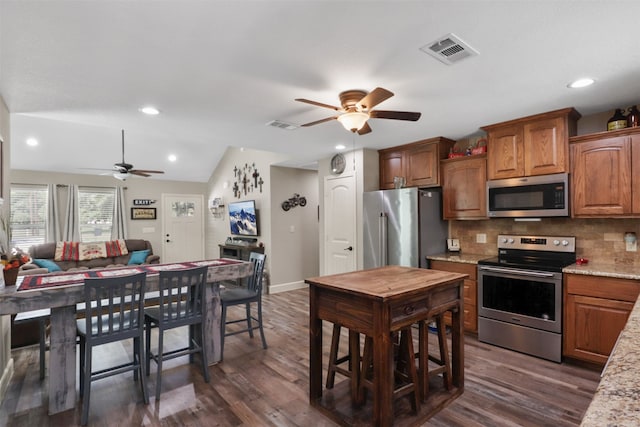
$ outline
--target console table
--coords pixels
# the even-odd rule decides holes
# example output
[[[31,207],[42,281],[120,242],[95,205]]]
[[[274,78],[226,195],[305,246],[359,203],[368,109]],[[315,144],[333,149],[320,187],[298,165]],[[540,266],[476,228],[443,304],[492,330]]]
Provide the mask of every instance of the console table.
[[[452,390],[437,396],[430,394],[417,417],[411,417],[407,424],[414,425],[427,419],[449,402],[462,394],[464,387],[463,322],[463,282],[467,275],[463,274],[416,268],[396,266],[388,266],[372,269],[306,279],[309,286],[310,310],[310,404],[341,424],[351,424],[355,420],[369,422],[376,426],[390,426],[394,423],[393,396],[394,377],[393,370],[393,346],[392,333],[420,321],[431,319],[433,313],[448,310],[452,311]],[[349,399],[349,393],[323,398],[322,382],[323,320],[339,324],[353,332],[364,334],[373,338],[373,388],[373,416],[369,420],[370,414],[339,413],[340,407],[347,407],[351,409],[352,405],[341,405],[340,400]],[[357,374],[351,376],[349,389],[353,391],[357,386]],[[359,353],[357,340],[351,354]]]
[[[256,245],[245,245],[223,244],[219,244],[220,252],[220,258],[227,258],[243,260],[248,261],[251,252],[263,254],[264,252],[264,247],[260,247]]]

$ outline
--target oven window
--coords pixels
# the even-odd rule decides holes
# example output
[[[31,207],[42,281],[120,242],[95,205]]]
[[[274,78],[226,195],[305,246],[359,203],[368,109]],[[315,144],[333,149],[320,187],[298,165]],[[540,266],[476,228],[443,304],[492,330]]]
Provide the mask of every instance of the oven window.
[[[545,320],[555,321],[555,284],[524,279],[517,279],[485,275],[483,278],[483,288],[482,303],[484,308],[533,317]]]

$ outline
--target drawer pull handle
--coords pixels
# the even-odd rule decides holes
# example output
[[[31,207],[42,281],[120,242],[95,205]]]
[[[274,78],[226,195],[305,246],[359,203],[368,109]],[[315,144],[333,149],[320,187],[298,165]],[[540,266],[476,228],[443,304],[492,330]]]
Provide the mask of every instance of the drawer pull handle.
[[[415,310],[414,306],[412,305],[408,305],[404,307],[404,311],[405,315],[411,315]]]

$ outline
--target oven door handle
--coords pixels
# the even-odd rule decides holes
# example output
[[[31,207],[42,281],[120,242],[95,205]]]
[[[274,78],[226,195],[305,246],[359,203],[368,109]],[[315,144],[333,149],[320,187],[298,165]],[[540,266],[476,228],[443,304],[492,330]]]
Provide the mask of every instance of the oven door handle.
[[[480,270],[492,272],[511,274],[533,277],[554,277],[553,273],[538,272],[529,270],[525,271],[514,269],[492,267],[480,266]]]

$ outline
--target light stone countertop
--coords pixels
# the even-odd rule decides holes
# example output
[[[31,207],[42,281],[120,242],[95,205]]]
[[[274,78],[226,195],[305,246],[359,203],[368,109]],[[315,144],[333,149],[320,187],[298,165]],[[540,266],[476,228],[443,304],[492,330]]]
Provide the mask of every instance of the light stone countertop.
[[[602,378],[593,399],[582,420],[581,427],[600,427],[604,426],[629,427],[635,427],[640,426],[640,303],[637,301],[622,332],[605,368]]]
[[[590,261],[588,264],[579,265],[573,264],[563,269],[563,273],[579,274],[597,276],[636,280],[640,280],[640,267],[630,265],[614,264],[610,264],[599,262],[594,263]]]
[[[491,255],[468,254],[468,253],[461,252],[457,253],[453,252],[451,253],[444,253],[431,255],[427,255],[426,258],[429,260],[443,261],[463,263],[470,264],[477,264],[479,260],[491,258]]]

